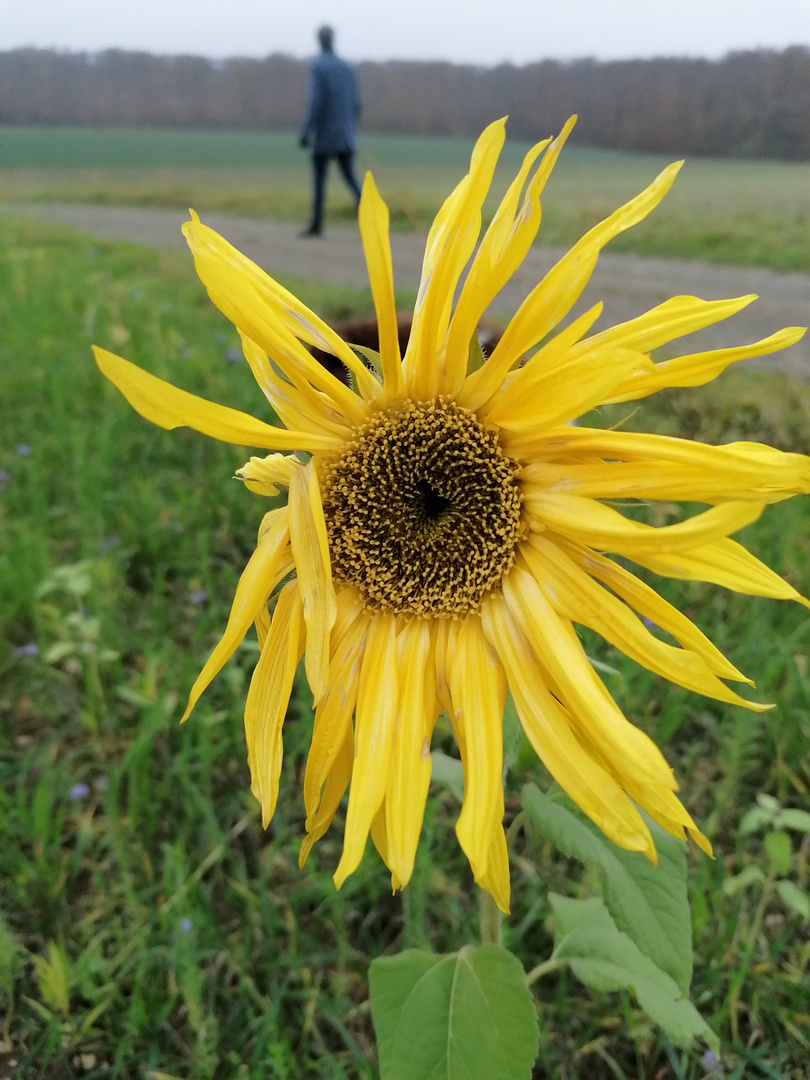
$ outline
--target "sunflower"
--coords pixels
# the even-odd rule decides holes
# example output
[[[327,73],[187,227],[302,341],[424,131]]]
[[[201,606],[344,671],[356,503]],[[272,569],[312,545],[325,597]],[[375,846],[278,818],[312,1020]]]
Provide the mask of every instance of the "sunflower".
[[[379,329],[379,353],[351,349],[327,324],[193,215],[183,230],[210,298],[240,331],[247,363],[283,428],[182,391],[101,348],[94,351],[100,369],[144,417],[166,429],[185,426],[226,442],[275,452],[251,459],[237,474],[259,496],[288,498],[263,516],[256,548],[239,580],[227,627],[191,690],[184,720],[254,623],[261,651],[246,698],[245,727],[251,785],[267,827],[276,807],[282,758],[282,728],[301,657],[314,702],[314,722],[303,787],[307,829],[299,857],[302,866],[349,789],[342,856],[333,878],[338,888],[359,865],[370,833],[398,888],[409,882],[431,776],[430,742],[442,711],[451,722],[464,770],[465,791],[455,831],[477,882],[508,911],[509,873],[504,829],[502,725],[507,691],[511,694],[526,737],[556,781],[616,845],[656,858],[641,808],[670,833],[712,850],[677,797],[674,774],[652,740],[624,717],[584,652],[573,624],[585,625],[647,668],[682,687],[757,711],[768,707],[740,698],[726,682],[749,682],[691,621],[613,557],[618,556],[665,577],[710,582],[744,594],[808,601],[729,536],[759,517],[765,505],[810,490],[810,459],[746,441],[715,447],[674,438],[569,425],[598,404],[638,400],[660,389],[705,384],[735,361],[772,352],[798,341],[804,330],[787,328],[755,344],[654,362],[649,354],[666,342],[735,314],[755,297],[718,301],[679,296],[630,321],[591,334],[601,303],[559,329],[609,240],[647,216],[670,188],[681,163],[666,168],[647,189],[587,233],[529,293],[486,362],[476,342],[478,320],[528,252],[541,222],[540,195],[574,120],[555,138],[532,147],[479,243],[482,207],[505,136],[505,121],[490,124],[476,144],[468,173],[442,206],[429,232],[410,338],[403,357],[399,346],[386,208],[370,175],[365,180],[358,219]],[[709,507],[677,523],[654,527],[623,515],[611,500],[697,501]],[[346,366],[350,385],[317,364],[308,347],[329,351]],[[667,643],[647,628],[651,621],[678,644]]]

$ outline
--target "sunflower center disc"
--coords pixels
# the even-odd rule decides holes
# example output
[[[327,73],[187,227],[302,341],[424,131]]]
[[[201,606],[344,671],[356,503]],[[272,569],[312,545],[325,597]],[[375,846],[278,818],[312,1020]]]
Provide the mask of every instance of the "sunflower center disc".
[[[327,467],[323,485],[323,503],[334,577],[358,589],[371,607],[400,614],[431,616],[463,614],[478,609],[487,593],[498,584],[512,564],[519,535],[521,496],[516,477],[519,466],[502,452],[497,433],[486,429],[472,413],[443,398],[428,403],[403,402],[374,418],[358,431],[343,453]]]

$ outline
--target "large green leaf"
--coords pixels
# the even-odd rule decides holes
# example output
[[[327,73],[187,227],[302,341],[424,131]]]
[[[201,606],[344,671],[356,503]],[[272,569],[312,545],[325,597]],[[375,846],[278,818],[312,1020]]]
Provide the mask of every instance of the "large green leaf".
[[[574,900],[550,893],[549,897],[555,916],[555,942],[554,959],[567,961],[575,975],[586,985],[602,993],[623,989],[632,991],[639,1004],[658,1025],[680,1046],[689,1047],[695,1038],[701,1037],[714,1049],[719,1048],[719,1040],[672,978],[639,950],[634,941],[618,929],[601,899]]]
[[[467,946],[454,955],[439,955],[410,949],[396,956],[373,961],[370,970],[371,1011],[378,1042],[381,1080],[529,1080],[538,1050],[537,1016],[531,996],[526,986],[523,968],[515,956],[499,946],[488,945],[475,949]]]
[[[604,872],[604,900],[618,927],[630,936],[641,951],[673,978],[682,990],[688,991],[692,972],[691,920],[686,887],[686,845],[663,830],[650,819],[645,817],[658,852],[658,866],[653,866],[643,854],[623,850],[614,844],[561,793],[560,800],[549,798],[531,783],[522,789],[523,806],[536,829],[560,851],[590,866],[599,866]]]

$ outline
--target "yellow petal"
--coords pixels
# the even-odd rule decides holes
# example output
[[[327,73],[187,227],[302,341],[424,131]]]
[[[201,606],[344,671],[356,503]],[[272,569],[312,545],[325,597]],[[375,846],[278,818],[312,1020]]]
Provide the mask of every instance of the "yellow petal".
[[[458,840],[470,863],[477,881],[486,874],[493,824],[502,794],[503,737],[502,728],[506,686],[502,667],[495,652],[484,637],[480,617],[469,614],[463,621],[449,670],[451,695],[456,719],[461,719],[465,733],[466,749],[464,798],[456,829]]]
[[[524,493],[524,509],[529,518],[581,544],[630,556],[686,551],[693,547],[710,542],[736,531],[759,518],[764,504],[756,502],[727,502],[672,525],[659,527],[649,526],[626,518],[616,510],[602,503],[572,495],[553,493],[538,494],[534,488]]]
[[[280,449],[311,451],[337,449],[343,444],[335,436],[317,432],[284,430],[264,423],[245,413],[201,398],[182,390],[105,350],[93,346],[94,356],[101,371],[144,418],[165,429],[187,426],[213,438],[238,445]]]
[[[666,601],[654,590],[625,569],[603,556],[558,537],[554,542],[591,576],[603,582],[643,617],[650,619],[654,624],[673,636],[682,646],[697,653],[714,673],[720,677],[755,685],[752,681],[744,676],[687,617]]]
[[[590,664],[570,624],[558,616],[531,575],[516,566],[503,578],[503,591],[510,613],[529,643],[556,695],[569,708],[575,723],[586,732],[612,767],[628,768],[636,772],[642,781],[672,787],[675,783],[670,769],[658,748],[642,731],[627,721]]]
[[[477,881],[480,887],[490,893],[501,911],[507,916],[510,912],[510,880],[508,852],[503,826],[499,822],[493,830],[489,848],[486,871],[482,878]]]
[[[646,190],[587,233],[552,269],[529,295],[514,316],[489,360],[482,368],[468,376],[459,394],[459,404],[476,411],[497,391],[513,364],[556,326],[576,302],[589,279],[601,250],[609,240],[646,217],[669,190],[682,163],[675,163],[664,170]]]
[[[557,612],[564,618],[590,627],[628,656],[652,671],[683,687],[720,700],[750,708],[755,711],[766,711],[770,706],[746,701],[722,683],[710,670],[698,654],[671,646],[649,632],[638,617],[626,605],[597,583],[555,544],[543,536],[532,536],[529,544],[522,547],[522,555],[535,580],[546,594]]]
[[[601,314],[604,305],[599,302],[579,317],[543,346],[518,369],[511,372],[505,379],[500,388],[478,414],[486,417],[494,408],[502,412],[514,404],[522,404],[527,394],[534,396],[538,383],[547,377],[553,368],[571,358],[572,346],[578,342]]]
[[[329,659],[330,634],[337,614],[336,596],[331,574],[331,566],[326,528],[317,476],[314,464],[311,460],[305,467],[292,473],[289,492],[290,542],[300,581],[307,635],[305,658],[305,667],[308,681],[316,704],[326,688]]]
[[[252,457],[246,465],[236,471],[236,476],[243,481],[248,489],[255,493],[271,497],[278,495],[281,487],[289,488],[292,470],[303,467],[300,459],[293,455],[272,454],[263,458]]]
[[[290,537],[289,528],[289,517],[285,507],[268,515],[270,523],[259,542],[239,580],[225,632],[204,666],[193,686],[181,722],[187,719],[202,693],[240,644],[250,626],[256,619],[279,580],[279,568],[285,561]]]
[[[292,688],[295,672],[303,650],[301,599],[297,581],[293,580],[281,590],[265,644],[251,680],[245,707],[245,728],[252,789],[262,806],[262,825],[266,829],[276,809],[283,752],[281,733]]]
[[[274,369],[266,352],[242,332],[241,337],[244,355],[257,383],[284,426],[291,429],[312,430],[328,434],[333,434],[344,440],[350,435],[351,425],[358,415],[355,408],[348,416],[335,401],[321,390],[315,388],[295,365],[289,365],[289,378],[283,377]]]
[[[733,316],[757,298],[754,293],[738,298],[710,301],[691,296],[678,296],[670,298],[637,318],[613,326],[582,342],[578,348],[584,352],[596,348],[626,348],[648,353],[673,340]]]
[[[439,383],[438,352],[447,331],[453,297],[460,276],[474,249],[480,230],[481,208],[491,183],[494,170],[505,136],[505,120],[499,120],[489,125],[479,138],[473,151],[469,172],[441,208],[428,235],[419,290],[416,301],[410,338],[404,362],[409,393],[417,400],[428,400],[436,395]]]
[[[212,300],[237,327],[277,360],[277,350],[272,345],[281,346],[291,338],[317,347],[338,357],[351,370],[363,398],[370,400],[379,395],[379,385],[348,345],[333,330],[291,293],[215,232],[195,219],[183,225],[183,231],[193,255],[197,272]],[[322,388],[337,400],[346,400],[346,387],[322,368]],[[298,353],[301,363],[307,364],[305,348]],[[321,366],[311,356],[311,370]]]
[[[392,262],[389,235],[389,215],[387,207],[378,192],[371,173],[367,173],[364,182],[358,217],[359,226],[376,313],[379,337],[379,348],[385,394],[398,397],[404,394],[404,378],[400,350],[394,291]]]
[[[502,595],[489,596],[483,607],[482,616],[484,631],[498,653],[506,671],[510,690],[524,731],[535,751],[554,778],[567,793],[610,839],[627,850],[642,851],[655,862],[655,850],[648,830],[639,813],[611,775],[587,753],[570,728],[565,712],[546,686],[532,650],[511,615]]]
[[[782,599],[791,599],[810,609],[810,603],[790,585],[738,543],[729,537],[680,553],[633,556],[633,560],[664,577],[713,583],[742,594]]]
[[[304,803],[307,816],[307,830],[313,828],[321,798],[321,790],[351,726],[351,719],[356,704],[362,657],[370,616],[361,610],[334,646],[330,664],[327,691],[316,707],[314,723],[303,786]]]
[[[451,322],[446,346],[440,358],[440,391],[455,395],[466,375],[467,347],[481,317],[497,294],[524,259],[537,233],[541,217],[539,197],[552,166],[573,125],[575,117],[570,119],[558,138],[554,141],[529,185],[519,213],[518,202],[529,172],[537,157],[550,144],[548,139],[532,147],[526,155],[520,170],[500,204],[482,240],[463,285]]]
[[[534,431],[539,428],[555,426],[577,417],[606,400],[616,386],[626,379],[629,373],[653,367],[648,358],[642,354],[624,350],[608,353],[589,353],[572,361],[556,365],[544,372],[539,366],[531,369],[532,381],[526,388],[519,372],[509,386],[509,393],[504,392],[500,399],[486,414],[489,421],[508,431]]]
[[[721,374],[730,364],[740,360],[767,355],[788,347],[802,338],[807,330],[802,327],[788,327],[766,338],[747,346],[704,352],[680,357],[654,365],[654,370],[631,375],[610,397],[610,403],[633,400],[652,394],[661,389],[675,387],[691,387],[705,384]]]
[[[522,488],[528,496],[536,492],[562,493],[590,499],[638,498],[716,503],[743,500],[769,504],[782,500],[810,489],[810,465],[774,470],[771,465],[730,460],[700,466],[658,461],[569,464],[545,464],[528,467],[521,475]]]
[[[351,779],[353,760],[353,734],[350,725],[346,736],[328,773],[321,800],[316,815],[308,826],[308,832],[302,842],[299,854],[299,866],[302,870],[314,843],[323,836],[329,827]]]
[[[385,803],[388,856],[385,860],[401,887],[411,879],[431,774],[430,739],[433,716],[427,712],[425,688],[427,665],[433,659],[430,653],[430,629],[425,619],[408,621],[398,638],[398,666],[403,678],[393,744],[391,771]]]
[[[371,619],[361,666],[355,724],[355,753],[352,782],[346,820],[343,854],[333,878],[336,888],[340,888],[345,880],[358,866],[362,857],[371,823],[385,797],[390,772],[392,744],[399,696],[396,642],[396,620],[392,614],[377,614]]]

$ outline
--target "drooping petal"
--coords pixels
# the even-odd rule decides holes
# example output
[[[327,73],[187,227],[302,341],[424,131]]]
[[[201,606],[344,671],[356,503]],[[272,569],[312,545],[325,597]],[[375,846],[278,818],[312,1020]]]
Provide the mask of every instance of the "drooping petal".
[[[298,571],[307,631],[305,667],[308,680],[316,705],[326,688],[329,659],[330,634],[337,614],[337,602],[331,571],[331,565],[325,520],[314,462],[310,461],[304,468],[292,472],[289,492],[290,542]]]
[[[291,431],[269,425],[249,415],[190,394],[147,372],[126,360],[94,345],[95,360],[102,372],[145,419],[165,429],[187,426],[210,437],[237,445],[277,449],[314,451],[339,449],[342,441],[332,435],[318,431]]]
[[[744,676],[685,615],[666,601],[653,589],[622,567],[600,554],[557,537],[554,543],[591,576],[605,583],[640,615],[647,618],[657,626],[674,637],[684,648],[689,649],[699,654],[712,672],[720,677],[754,685],[752,681]]]
[[[810,609],[810,601],[734,540],[726,538],[682,552],[649,554],[633,556],[634,561],[664,577],[712,583],[748,595],[793,600]]]
[[[392,744],[399,698],[399,680],[396,645],[396,618],[389,614],[375,614],[369,625],[360,673],[355,724],[355,753],[352,782],[347,813],[343,853],[333,879],[336,887],[340,888],[345,880],[358,866],[363,854],[371,824],[385,797],[390,773]]]
[[[245,726],[252,791],[261,802],[263,827],[267,828],[275,810],[283,752],[281,733],[292,689],[295,672],[303,651],[302,604],[297,580],[286,583],[281,591],[262,652],[252,677],[246,701]]]
[[[418,400],[428,400],[437,394],[439,382],[437,356],[447,331],[453,297],[460,276],[473,251],[479,234],[483,201],[489,189],[497,160],[505,138],[505,120],[499,120],[489,125],[478,139],[471,158],[469,172],[441,208],[428,235],[420,285],[415,306],[411,333],[404,361],[409,394]]]
[[[378,192],[371,173],[367,173],[364,181],[358,216],[358,221],[376,313],[379,338],[380,363],[382,368],[384,392],[386,396],[401,396],[404,391],[404,379],[399,341],[394,291],[392,260],[389,236],[389,215],[387,207]]]
[[[308,831],[313,826],[322,796],[322,787],[351,726],[351,719],[356,704],[363,652],[370,619],[369,615],[361,609],[333,647],[326,693],[316,707],[310,748],[307,759],[303,788]]]
[[[458,840],[470,863],[476,881],[485,875],[495,817],[502,791],[503,741],[502,730],[506,685],[502,667],[496,653],[485,638],[479,617],[471,614],[462,621],[454,656],[449,667],[450,689],[455,715],[462,720],[466,739],[465,782],[463,804],[456,827]]]
[[[529,544],[523,546],[522,555],[535,580],[546,594],[558,614],[571,621],[588,626],[627,655],[652,671],[686,688],[716,699],[750,708],[755,711],[766,711],[770,706],[746,701],[720,681],[697,653],[671,646],[650,633],[626,604],[608,592],[567,556],[562,549],[544,536],[531,536]]]
[[[510,613],[529,643],[556,695],[569,707],[575,722],[585,730],[613,769],[630,769],[644,781],[674,789],[676,785],[670,769],[658,748],[647,735],[627,721],[593,669],[570,623],[559,617],[531,575],[516,566],[503,578],[503,593]]]
[[[493,830],[488,853],[486,872],[477,883],[484,889],[491,894],[500,910],[507,916],[510,912],[510,878],[508,852],[505,833],[502,825],[499,820]],[[501,794],[501,819],[503,816],[503,798]]]
[[[398,637],[398,666],[401,677],[401,690],[393,746],[391,769],[385,803],[385,814],[388,850],[387,864],[396,880],[396,887],[403,887],[411,878],[431,775],[430,739],[433,716],[427,705],[428,697],[436,697],[425,693],[425,683],[428,676],[428,665],[433,659],[430,653],[430,630],[426,620],[409,620]]]
[[[339,335],[304,304],[208,226],[204,226],[194,213],[191,220],[183,225],[183,231],[195,261],[195,267],[213,302],[238,328],[276,359],[278,348],[286,352],[291,342],[301,341],[335,355],[349,368],[364,399],[371,400],[378,396],[380,388],[373,376]],[[333,376],[321,369],[326,377],[321,379],[322,388],[337,400],[346,400],[346,388]],[[301,363],[307,364],[305,349],[295,350]],[[310,356],[310,371],[321,366]]]
[[[602,248],[609,240],[646,217],[669,190],[682,163],[675,163],[664,170],[646,190],[591,230],[555,265],[525,300],[512,320],[488,361],[483,367],[468,376],[459,394],[459,404],[476,411],[497,391],[508,371],[517,360],[550,332],[568,312],[579,297],[590,277]]]
[[[344,740],[327,775],[320,804],[316,813],[308,825],[308,832],[302,842],[299,854],[299,868],[303,869],[314,843],[323,836],[329,827],[351,779],[354,755],[353,748],[353,733],[350,725]]]
[[[680,552],[711,542],[738,530],[758,519],[764,507],[760,502],[726,502],[672,525],[657,527],[646,525],[626,518],[617,511],[603,503],[573,495],[554,493],[539,493],[534,489],[524,492],[524,509],[530,521],[536,521],[578,543],[601,550],[609,550],[635,559],[637,555]]]
[[[288,513],[285,507],[266,516],[264,532],[260,532],[259,542],[239,580],[225,632],[207,661],[192,687],[181,722],[186,720],[203,692],[234,652],[257,617],[280,579],[279,571],[286,558],[290,538]]]
[[[482,614],[484,631],[496,650],[506,672],[510,690],[524,731],[535,751],[557,782],[610,839],[627,850],[641,851],[654,862],[656,857],[651,836],[639,813],[611,775],[588,754],[572,732],[564,711],[546,687],[532,650],[512,616],[502,595],[492,595],[484,604]]]

